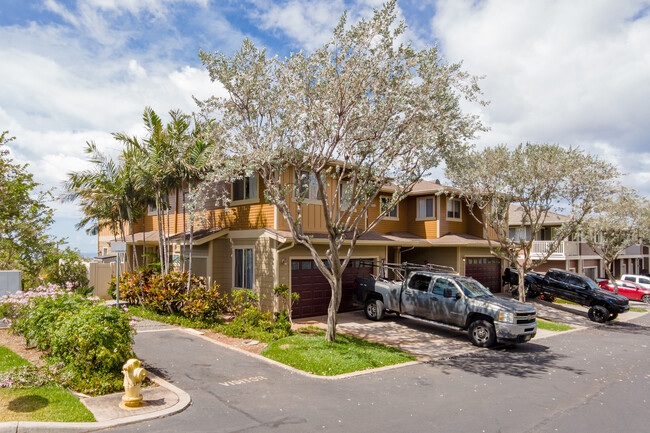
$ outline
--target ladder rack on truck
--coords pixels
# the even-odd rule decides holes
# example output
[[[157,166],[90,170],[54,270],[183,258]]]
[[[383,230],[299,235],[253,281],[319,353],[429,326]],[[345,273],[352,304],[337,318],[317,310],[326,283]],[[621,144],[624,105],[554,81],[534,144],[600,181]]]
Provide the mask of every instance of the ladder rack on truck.
[[[361,261],[360,266],[376,268],[378,271],[373,273],[374,277],[389,279],[388,273],[392,271],[395,280],[404,280],[408,274],[414,271],[427,271],[439,273],[457,274],[456,270],[453,267],[434,264],[419,264],[406,262],[398,263],[391,263],[373,260],[374,261]]]

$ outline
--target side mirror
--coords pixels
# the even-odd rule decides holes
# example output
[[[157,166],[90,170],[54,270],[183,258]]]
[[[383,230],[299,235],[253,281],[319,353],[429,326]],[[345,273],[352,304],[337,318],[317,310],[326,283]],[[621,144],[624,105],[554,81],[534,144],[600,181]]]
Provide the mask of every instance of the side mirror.
[[[446,298],[451,298],[460,299],[460,293],[458,292],[456,292],[455,297],[452,293],[452,289],[450,288],[444,288],[443,292],[443,296]]]

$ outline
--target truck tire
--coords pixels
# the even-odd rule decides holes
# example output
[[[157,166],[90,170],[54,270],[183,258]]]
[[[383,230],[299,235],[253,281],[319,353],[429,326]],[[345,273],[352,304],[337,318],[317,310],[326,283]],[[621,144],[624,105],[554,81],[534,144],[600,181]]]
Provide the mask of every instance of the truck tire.
[[[650,295],[643,295],[641,299],[644,303],[650,304]]]
[[[374,298],[373,298],[366,300],[364,311],[366,316],[369,320],[378,321],[383,319],[385,313],[384,304],[382,300]]]
[[[600,323],[604,323],[609,318],[610,314],[608,310],[603,306],[599,305],[595,305],[589,309],[588,314],[589,319],[595,322]]]
[[[619,313],[611,313],[608,318],[607,321],[611,321],[616,319],[617,318]]]
[[[490,347],[496,343],[496,332],[493,324],[486,320],[475,320],[469,325],[468,332],[469,338],[473,345],[480,347]]]

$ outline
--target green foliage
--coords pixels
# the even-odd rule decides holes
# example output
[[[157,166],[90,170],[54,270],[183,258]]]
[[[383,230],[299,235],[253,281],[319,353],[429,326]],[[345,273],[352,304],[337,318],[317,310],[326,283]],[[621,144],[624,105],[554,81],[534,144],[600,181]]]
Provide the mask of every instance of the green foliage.
[[[28,165],[14,164],[5,146],[14,139],[7,136],[7,131],[0,133],[0,194],[2,198],[0,202],[0,270],[17,269],[24,271],[22,277],[27,286],[35,285],[44,270],[57,260],[57,245],[62,241],[52,237],[47,233],[53,223],[53,211],[46,203],[52,198],[49,191],[39,192],[40,185],[33,179],[33,175],[27,171]]]
[[[236,316],[230,324],[224,325],[217,328],[220,332],[233,337],[252,339],[264,342],[269,342],[292,335],[291,324],[286,314],[276,314],[274,321],[270,313],[262,313],[256,306],[249,306]]]
[[[12,314],[14,332],[23,335],[28,343],[48,352],[47,359],[52,366],[51,373],[59,382],[85,393],[93,394],[117,391],[121,389],[121,367],[126,360],[133,356],[132,350],[134,331],[129,321],[130,316],[121,310],[103,305],[73,293],[60,291],[51,285],[36,292],[26,292],[9,299],[13,305]]]
[[[58,255],[58,260],[46,271],[47,275],[47,282],[71,289],[83,295],[87,295],[91,293],[92,289],[88,287],[89,282],[88,277],[88,271],[79,252],[67,247]]]
[[[236,290],[232,290],[230,294],[230,298],[228,304],[228,311],[237,316],[244,314],[248,309],[254,308],[258,305],[259,301],[259,296],[251,290],[247,289],[238,289]]]
[[[208,321],[216,321],[219,315],[223,314],[227,308],[227,299],[219,291],[219,286],[215,285],[208,287],[203,277],[191,276],[190,281],[190,289],[188,294],[187,288],[188,272],[173,272],[163,276],[148,268],[138,273],[130,274],[126,271],[120,279],[120,299],[134,305],[140,305],[154,312],[163,314],[176,315]],[[109,291],[115,291],[115,278],[110,285]]]

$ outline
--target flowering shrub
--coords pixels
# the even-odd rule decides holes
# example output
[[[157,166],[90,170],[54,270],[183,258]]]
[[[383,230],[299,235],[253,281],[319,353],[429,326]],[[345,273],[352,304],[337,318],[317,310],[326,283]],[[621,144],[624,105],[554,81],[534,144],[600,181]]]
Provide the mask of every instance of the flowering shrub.
[[[226,311],[227,300],[219,291],[216,285],[208,287],[203,277],[191,276],[189,293],[187,293],[187,283],[188,273],[173,272],[163,276],[149,270],[144,270],[139,274],[132,274],[124,273],[120,280],[120,299],[132,304],[139,305],[157,313],[175,315],[215,322],[219,315]],[[115,281],[113,280],[110,287],[115,291]],[[142,285],[139,283],[142,276]]]
[[[11,317],[14,332],[23,335],[28,343],[48,352],[48,362],[55,365],[53,372],[59,381],[80,391],[92,394],[119,390],[121,386],[121,366],[128,358],[133,356],[132,350],[134,330],[129,321],[129,315],[120,310],[97,303],[98,298],[86,298],[74,293],[69,289],[62,289],[54,285],[48,285],[31,290],[0,298],[0,309]]]
[[[20,388],[41,387],[55,383],[49,369],[39,368],[31,365],[27,366],[15,367],[7,371],[0,373],[0,388]]]

